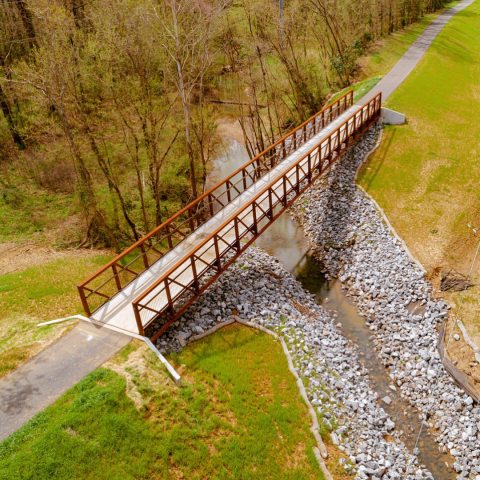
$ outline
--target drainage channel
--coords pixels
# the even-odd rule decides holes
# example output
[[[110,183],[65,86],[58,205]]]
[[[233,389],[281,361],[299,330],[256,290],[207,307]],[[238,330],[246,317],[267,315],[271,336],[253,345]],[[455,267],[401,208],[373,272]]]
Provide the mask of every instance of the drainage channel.
[[[393,386],[386,369],[381,363],[375,351],[370,332],[364,318],[360,316],[356,307],[343,291],[339,280],[327,281],[320,265],[309,253],[309,242],[300,226],[295,223],[286,211],[254,244],[280,261],[301,283],[304,288],[315,296],[317,303],[327,309],[341,326],[342,334],[358,348],[360,360],[368,371],[372,388],[378,395],[379,399],[386,398],[387,402],[380,400],[382,406],[396,424],[396,428],[403,442],[412,453],[417,448],[419,462],[429,469],[436,480],[448,480],[456,478],[453,470],[447,466],[452,464],[454,458],[441,452],[430,431],[425,425],[421,429],[422,423],[418,411],[407,402]],[[237,168],[249,159],[244,146],[234,141],[229,145],[224,155],[215,160],[213,174],[221,176],[226,175]]]
[[[296,272],[297,278],[305,289],[315,295],[316,301],[334,315],[336,321],[340,324],[343,335],[357,346],[360,360],[368,371],[372,388],[378,395],[382,406],[396,424],[396,429],[405,445],[412,452],[417,448],[419,462],[425,465],[433,475],[436,480],[445,480],[454,479],[455,475],[452,469],[446,467],[452,465],[453,459],[450,455],[442,453],[427,426],[421,427],[422,423],[418,411],[406,401],[392,383],[386,369],[381,363],[375,351],[369,328],[366,324],[364,318],[360,316],[355,306],[342,290],[341,283],[337,280],[327,281],[320,265],[311,256],[307,256],[301,270]]]

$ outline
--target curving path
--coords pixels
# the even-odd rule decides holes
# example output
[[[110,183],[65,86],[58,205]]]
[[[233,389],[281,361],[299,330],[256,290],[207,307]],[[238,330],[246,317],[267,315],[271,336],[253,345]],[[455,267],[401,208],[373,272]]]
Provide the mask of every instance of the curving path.
[[[19,428],[37,413],[54,401],[69,388],[104,362],[130,341],[130,337],[105,328],[101,328],[80,324],[70,332],[48,348],[6,377],[0,380],[0,441]],[[429,25],[397,63],[370,92],[365,95],[358,103],[364,103],[381,91],[384,101],[392,94],[412,71],[424,55],[437,35],[453,16],[474,2],[476,0],[463,0],[441,14]]]

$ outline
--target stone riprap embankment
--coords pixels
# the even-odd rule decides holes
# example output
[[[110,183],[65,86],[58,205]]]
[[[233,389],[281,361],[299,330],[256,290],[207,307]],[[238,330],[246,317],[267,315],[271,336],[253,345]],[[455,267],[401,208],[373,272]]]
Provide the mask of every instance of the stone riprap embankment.
[[[305,385],[310,401],[319,414],[320,420],[331,432],[332,439],[346,455],[345,469],[354,471],[358,479],[421,479],[432,478],[431,474],[417,465],[416,458],[410,455],[396,433],[393,422],[377,402],[377,396],[370,387],[367,372],[360,364],[355,350],[340,333],[332,317],[322,308],[316,304],[312,295],[306,292],[295,278],[285,270],[283,266],[264,252],[250,248],[198,301],[174,327],[156,343],[163,352],[171,348],[180,349],[194,336],[237,315],[243,319],[271,329],[283,337],[289,349],[295,366]]]
[[[445,301],[433,298],[432,289],[421,269],[409,256],[402,244],[383,221],[373,201],[354,185],[357,169],[378,140],[380,127],[375,127],[349,153],[328,176],[322,179],[296,203],[293,214],[302,224],[313,245],[314,255],[324,267],[327,274],[340,280],[347,293],[354,301],[370,328],[379,358],[389,370],[390,376],[405,398],[421,412],[425,420],[435,429],[434,434],[440,445],[455,457],[454,467],[459,477],[480,480],[480,409],[469,396],[456,386],[444,369],[437,350],[438,324],[448,316],[448,307]]]

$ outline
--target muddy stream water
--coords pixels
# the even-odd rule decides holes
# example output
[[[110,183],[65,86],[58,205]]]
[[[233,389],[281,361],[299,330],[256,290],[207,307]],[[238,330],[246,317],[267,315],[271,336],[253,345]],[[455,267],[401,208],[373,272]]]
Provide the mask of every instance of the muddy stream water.
[[[388,405],[380,400],[382,406],[396,424],[396,429],[404,443],[411,452],[417,447],[419,462],[428,468],[436,480],[449,480],[455,478],[452,468],[447,468],[446,464],[451,465],[452,457],[439,451],[438,446],[427,426],[422,424],[418,411],[407,402],[394,387],[385,367],[381,363],[375,351],[369,328],[353,303],[342,290],[339,280],[327,281],[321,266],[309,253],[309,243],[301,227],[285,211],[254,244],[276,258],[300,281],[304,288],[315,296],[317,303],[332,313],[346,338],[356,345],[360,360],[368,371],[372,389],[377,393],[380,399],[388,396],[392,402]],[[237,141],[232,140],[213,164],[212,172],[209,177],[209,186],[221,179],[249,160],[245,147]]]

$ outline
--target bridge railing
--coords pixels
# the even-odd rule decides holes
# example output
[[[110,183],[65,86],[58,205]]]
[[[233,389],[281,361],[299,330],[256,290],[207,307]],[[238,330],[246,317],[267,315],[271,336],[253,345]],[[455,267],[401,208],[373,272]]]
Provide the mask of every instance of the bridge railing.
[[[82,301],[83,308],[88,315],[99,308],[130,283],[221,209],[237,197],[257,180],[312,137],[332,121],[353,105],[353,92],[349,91],[293,130],[207,191],[160,225],[118,255],[77,287]]]
[[[154,321],[159,328],[150,335],[154,339],[158,338],[233,261],[287,208],[318,177],[326,173],[345,151],[353,139],[371,125],[373,121],[379,117],[381,109],[381,94],[379,94],[349,117],[316,146],[296,160],[287,170],[277,175],[242,207],[240,211],[232,215],[180,259],[148,289],[132,302],[138,328],[141,335]]]

